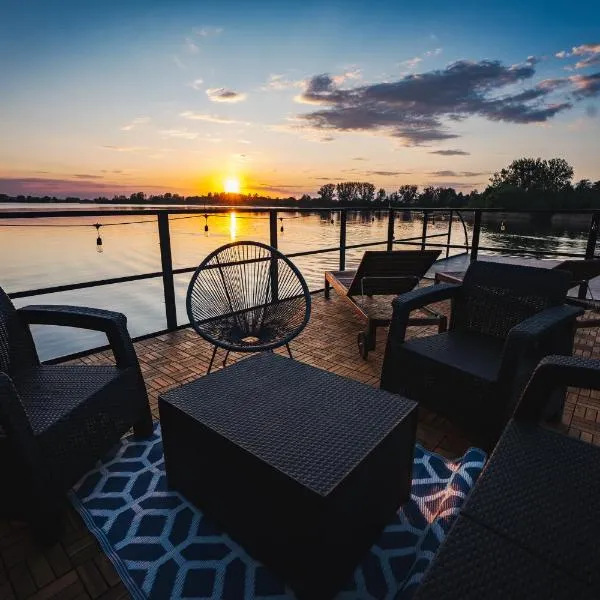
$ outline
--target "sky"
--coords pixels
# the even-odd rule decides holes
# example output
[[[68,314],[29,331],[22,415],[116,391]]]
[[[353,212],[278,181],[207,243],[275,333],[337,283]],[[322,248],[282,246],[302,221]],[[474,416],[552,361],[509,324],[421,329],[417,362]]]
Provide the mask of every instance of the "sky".
[[[403,184],[450,186],[462,191],[485,188],[491,175],[518,157],[565,158],[575,168],[575,179],[600,180],[600,2],[585,0],[568,5],[550,0],[463,1],[431,0],[427,2],[384,1],[267,1],[39,0],[0,0],[0,194],[96,197],[137,192],[194,195],[222,191],[239,181],[241,192],[283,197],[315,194],[323,183],[348,180],[369,181],[390,193]]]

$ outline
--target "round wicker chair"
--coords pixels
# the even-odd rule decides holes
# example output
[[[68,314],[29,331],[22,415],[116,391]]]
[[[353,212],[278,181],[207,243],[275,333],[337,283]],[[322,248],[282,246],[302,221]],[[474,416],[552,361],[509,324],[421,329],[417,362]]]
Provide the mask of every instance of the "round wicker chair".
[[[191,324],[200,335],[215,346],[208,369],[210,373],[218,347],[227,351],[223,364],[225,366],[229,352],[253,352],[271,350],[285,345],[291,357],[289,342],[302,331],[310,317],[311,298],[306,282],[297,268],[288,258],[276,249],[265,244],[252,241],[239,241],[222,246],[207,256],[193,274],[188,289],[186,302],[187,312]]]

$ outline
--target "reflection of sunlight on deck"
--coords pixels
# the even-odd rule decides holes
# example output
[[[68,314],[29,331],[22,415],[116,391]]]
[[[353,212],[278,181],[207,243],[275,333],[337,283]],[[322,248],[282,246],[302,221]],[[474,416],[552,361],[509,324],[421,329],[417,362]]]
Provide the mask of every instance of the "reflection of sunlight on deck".
[[[230,236],[231,240],[236,240],[237,228],[236,213],[232,211],[230,214]]]

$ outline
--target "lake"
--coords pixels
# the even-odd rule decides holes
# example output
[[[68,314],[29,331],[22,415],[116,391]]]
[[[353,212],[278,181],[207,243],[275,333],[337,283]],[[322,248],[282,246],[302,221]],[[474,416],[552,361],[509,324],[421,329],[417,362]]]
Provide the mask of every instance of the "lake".
[[[112,206],[49,204],[38,205],[2,204],[1,211],[44,209],[50,210],[73,209],[74,216],[56,219],[0,220],[0,286],[9,293],[31,289],[159,271],[161,267],[156,216],[111,216]],[[269,220],[266,212],[236,213],[224,208],[221,214],[208,216],[209,233],[204,233],[205,219],[202,215],[171,215],[170,221],[173,268],[197,266],[209,252],[226,243],[241,240],[269,241]],[[45,295],[15,300],[17,306],[35,303],[84,305],[120,311],[126,314],[131,335],[137,336],[166,328],[162,278],[146,280]],[[568,253],[585,251],[587,231],[567,230],[561,227],[536,228],[527,224],[511,224],[502,231],[498,224],[482,227],[480,245],[494,248],[507,246],[516,257],[525,249]],[[279,213],[284,230],[279,236],[279,247],[282,252],[289,253],[339,246],[339,213],[327,213]],[[105,344],[105,336],[99,333],[49,326],[34,326],[34,333],[40,356],[44,360]],[[383,244],[368,249],[384,249],[387,236],[387,213],[353,212],[347,215],[347,245],[378,241]],[[339,251],[294,258],[294,262],[304,275],[311,289],[323,288],[323,271],[338,268]],[[175,276],[178,323],[186,323],[185,297],[191,273]],[[395,240],[421,236],[422,220],[403,221],[399,214],[395,226]],[[462,223],[453,222],[451,244],[464,244],[465,237]],[[347,250],[346,268],[354,268],[358,263],[365,249]],[[446,233],[448,222],[438,219],[428,225],[428,233]],[[99,217],[77,216],[77,210],[99,209],[107,212]],[[95,222],[101,223],[102,253],[97,252]],[[431,241],[445,243],[446,237],[439,237]],[[142,208],[138,206],[119,206],[118,208]],[[469,240],[472,228],[467,225]],[[400,245],[396,248],[417,248]]]

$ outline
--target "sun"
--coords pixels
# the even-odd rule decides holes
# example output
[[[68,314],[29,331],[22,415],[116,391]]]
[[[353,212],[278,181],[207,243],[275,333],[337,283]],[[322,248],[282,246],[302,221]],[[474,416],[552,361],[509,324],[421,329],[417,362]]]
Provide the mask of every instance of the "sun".
[[[234,193],[236,194],[240,192],[240,183],[238,179],[234,177],[231,177],[224,180],[224,189],[226,193]]]

